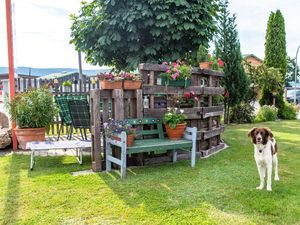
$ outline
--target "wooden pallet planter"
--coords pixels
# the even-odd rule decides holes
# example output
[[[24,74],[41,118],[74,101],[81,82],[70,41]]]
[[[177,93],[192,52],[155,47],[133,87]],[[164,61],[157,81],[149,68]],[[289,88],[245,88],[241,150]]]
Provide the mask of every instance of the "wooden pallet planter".
[[[221,148],[220,136],[224,129],[220,122],[220,118],[223,114],[224,109],[224,105],[213,106],[212,101],[212,96],[217,95],[222,95],[224,92],[224,88],[220,87],[220,78],[224,75],[223,72],[197,68],[192,68],[192,73],[191,86],[185,88],[179,87],[174,87],[157,85],[157,79],[161,73],[166,71],[167,65],[149,64],[140,64],[139,69],[143,77],[143,94],[149,96],[150,101],[150,105],[149,109],[144,109],[144,117],[162,117],[166,110],[166,108],[154,108],[157,94],[166,96],[177,95],[183,95],[186,93],[193,92],[202,99],[194,108],[184,108],[186,114],[188,119],[188,126],[194,126],[198,128],[197,145],[197,150],[201,156],[206,155],[201,151],[206,151],[212,149]],[[153,158],[149,161],[155,161]],[[208,151],[208,153],[214,151]]]
[[[91,138],[93,143],[92,146],[92,167],[93,171],[100,171],[104,169],[103,163],[105,158],[104,149],[104,136],[103,123],[107,122],[109,118],[113,118],[116,120],[123,120],[126,118],[143,118],[142,95],[142,89],[134,90],[125,90],[121,89],[109,90],[105,90],[95,89],[90,92],[90,101],[91,123]],[[102,107],[100,107],[100,100],[102,103]]]

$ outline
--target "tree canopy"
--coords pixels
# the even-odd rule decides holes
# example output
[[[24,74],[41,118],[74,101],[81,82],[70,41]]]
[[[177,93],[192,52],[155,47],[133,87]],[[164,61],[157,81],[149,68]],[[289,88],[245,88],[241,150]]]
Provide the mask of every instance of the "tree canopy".
[[[146,1],[132,0],[128,1],[124,0],[117,1],[113,0],[95,0],[90,3],[83,3],[80,11],[78,15],[72,15],[71,42],[75,45],[76,49],[85,53],[87,61],[93,64],[106,65],[114,66],[118,69],[127,69],[136,68],[139,63],[144,62],[149,62],[156,63],[164,61],[172,61],[178,59],[183,59],[187,54],[195,57],[200,44],[205,45],[211,40],[216,29],[216,23],[215,19],[218,11],[218,0],[144,0]]]

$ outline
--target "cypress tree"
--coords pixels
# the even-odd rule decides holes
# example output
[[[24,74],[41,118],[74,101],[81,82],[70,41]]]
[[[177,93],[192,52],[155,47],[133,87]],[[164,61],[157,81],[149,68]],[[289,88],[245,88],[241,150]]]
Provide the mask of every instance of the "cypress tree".
[[[275,12],[271,12],[269,17],[266,35],[265,50],[265,55],[264,64],[268,67],[278,68],[281,73],[283,83],[287,72],[288,64],[287,59],[286,44],[286,40],[285,25],[284,18],[279,9]],[[262,90],[262,96],[260,100],[261,105],[273,105],[273,98],[275,98],[276,106],[279,110],[278,114],[281,116],[282,115],[282,111],[284,107],[284,102],[283,98],[284,90],[282,89],[275,96],[267,90]],[[284,83],[281,84],[284,86]]]
[[[235,21],[236,17],[235,15],[231,16],[228,9],[228,2],[227,0],[222,3],[222,7],[218,29],[217,39],[215,44],[216,48],[216,56],[221,59],[225,61],[224,72],[224,76],[221,82],[227,93],[229,93],[228,97],[225,98],[225,123],[229,121],[229,111],[231,107],[238,105],[244,100],[245,100],[247,95],[250,83],[248,78],[244,70],[242,62],[242,57],[240,49],[240,43],[238,38],[238,34]]]

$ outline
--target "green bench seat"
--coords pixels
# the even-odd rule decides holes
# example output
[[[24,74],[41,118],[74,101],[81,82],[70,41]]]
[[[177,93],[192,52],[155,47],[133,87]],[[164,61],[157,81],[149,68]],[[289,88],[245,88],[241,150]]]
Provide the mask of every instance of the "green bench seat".
[[[141,139],[135,140],[134,144],[131,148],[126,146],[126,140],[127,136],[125,132],[123,132],[119,135],[120,141],[106,137],[106,170],[109,171],[111,170],[111,163],[115,163],[121,167],[121,178],[126,177],[126,158],[128,154],[140,153],[149,152],[160,152],[164,150],[173,150],[173,162],[177,161],[177,150],[183,150],[191,152],[191,166],[194,167],[195,166],[196,152],[196,140],[197,128],[187,127],[184,134],[183,138],[179,140],[172,140],[165,138],[163,130],[162,120],[153,118],[144,118],[142,119],[132,119],[126,120],[123,122],[136,126],[151,125],[156,127],[149,130],[137,130],[137,136]],[[116,158],[112,156],[111,145],[120,147],[121,153],[121,159]],[[150,139],[142,139],[149,135],[152,135]],[[157,136],[157,138],[153,138],[153,134]]]

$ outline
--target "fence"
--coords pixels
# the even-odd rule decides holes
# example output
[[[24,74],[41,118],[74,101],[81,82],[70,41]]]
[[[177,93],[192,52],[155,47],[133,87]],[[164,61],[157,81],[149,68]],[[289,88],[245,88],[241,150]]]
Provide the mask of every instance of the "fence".
[[[16,93],[20,93],[25,92],[31,88],[37,88],[45,86],[49,87],[53,95],[53,96],[68,95],[72,95],[85,94],[89,96],[90,91],[95,89],[99,89],[100,85],[99,86],[99,81],[92,78],[87,78],[82,81],[80,80],[70,86],[63,86],[62,83],[55,83],[54,79],[31,78],[16,78],[15,83],[16,87],[15,88]],[[54,119],[53,123],[50,127],[50,129],[48,132],[49,135],[56,135],[61,125],[61,119],[58,113]],[[63,127],[61,134],[67,134],[67,128]],[[77,132],[76,130],[73,132]]]

